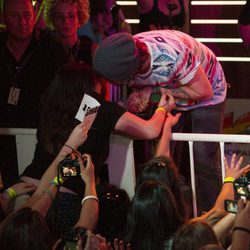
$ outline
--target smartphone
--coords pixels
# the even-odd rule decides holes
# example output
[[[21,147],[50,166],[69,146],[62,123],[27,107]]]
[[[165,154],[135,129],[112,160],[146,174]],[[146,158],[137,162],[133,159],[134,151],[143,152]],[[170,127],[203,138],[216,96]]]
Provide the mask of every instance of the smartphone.
[[[225,200],[224,202],[224,206],[226,211],[232,213],[237,213],[238,209],[237,201],[231,200]]]
[[[158,104],[162,96],[161,93],[151,93],[150,98],[150,102],[154,104]]]
[[[250,184],[240,183],[235,182],[234,185],[236,192],[239,196],[243,196],[249,199],[250,197]]]

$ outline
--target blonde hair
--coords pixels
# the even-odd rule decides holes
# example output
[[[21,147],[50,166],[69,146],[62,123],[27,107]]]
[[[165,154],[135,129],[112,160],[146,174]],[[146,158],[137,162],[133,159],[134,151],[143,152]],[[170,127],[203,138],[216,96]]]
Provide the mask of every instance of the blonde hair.
[[[54,26],[53,19],[54,14],[56,5],[60,2],[63,2],[77,4],[77,9],[79,24],[82,25],[86,23],[89,17],[89,1],[87,0],[45,0],[44,11],[44,17],[46,24],[49,29],[54,30]]]

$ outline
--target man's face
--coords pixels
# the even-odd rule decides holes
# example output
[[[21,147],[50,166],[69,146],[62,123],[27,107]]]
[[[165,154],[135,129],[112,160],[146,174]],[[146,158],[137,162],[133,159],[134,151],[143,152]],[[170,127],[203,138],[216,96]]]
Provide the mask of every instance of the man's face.
[[[53,21],[55,28],[59,34],[62,38],[67,38],[72,36],[76,34],[79,26],[79,21],[77,13],[77,6],[75,3],[69,2],[61,2],[59,1],[55,8],[54,17],[53,16]]]
[[[101,12],[97,13],[97,15],[93,17],[93,22],[95,30],[101,33],[104,33],[105,31],[109,31],[107,30],[112,27],[113,23],[113,17],[111,12],[111,8],[113,5],[114,1],[112,0],[104,0],[105,2],[106,11]]]
[[[18,41],[25,41],[31,38],[35,23],[35,16],[33,7],[30,1],[28,0],[8,0],[5,7],[4,14],[4,19],[6,26],[6,30],[8,34],[8,39],[12,39]]]

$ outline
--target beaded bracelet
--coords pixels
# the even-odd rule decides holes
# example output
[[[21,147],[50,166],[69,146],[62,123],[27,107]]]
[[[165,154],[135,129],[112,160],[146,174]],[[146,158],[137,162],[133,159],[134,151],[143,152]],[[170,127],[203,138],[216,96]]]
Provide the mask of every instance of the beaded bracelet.
[[[246,228],[242,227],[234,227],[232,231],[234,232],[234,231],[238,230],[243,231],[249,234],[250,234],[250,230]]]
[[[57,175],[50,184],[57,186],[58,186],[58,185],[63,183],[63,180],[60,176],[58,179]]]
[[[93,199],[97,201],[98,203],[99,201],[99,200],[97,196],[91,195],[87,195],[89,196],[84,197],[81,202],[82,206],[84,202],[89,199]]]
[[[227,177],[225,178],[223,183],[234,183],[235,179],[236,178],[231,177]]]
[[[160,111],[164,111],[162,112],[166,113],[166,109],[162,107],[158,107],[155,111],[155,112]]]
[[[14,199],[17,195],[15,190],[12,188],[8,188],[6,191],[10,199]]]

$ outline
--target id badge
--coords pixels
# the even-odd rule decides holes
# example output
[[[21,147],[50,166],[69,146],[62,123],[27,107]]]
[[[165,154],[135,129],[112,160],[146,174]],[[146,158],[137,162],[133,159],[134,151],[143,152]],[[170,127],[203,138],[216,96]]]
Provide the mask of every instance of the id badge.
[[[12,87],[11,87],[9,92],[8,103],[9,104],[14,105],[18,105],[18,103],[20,92],[20,88]]]

